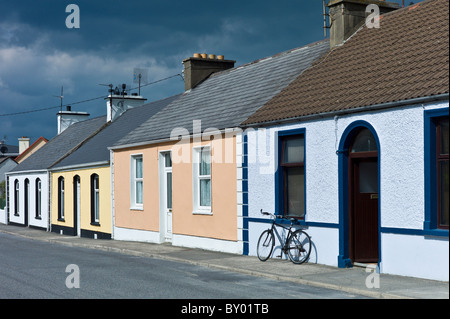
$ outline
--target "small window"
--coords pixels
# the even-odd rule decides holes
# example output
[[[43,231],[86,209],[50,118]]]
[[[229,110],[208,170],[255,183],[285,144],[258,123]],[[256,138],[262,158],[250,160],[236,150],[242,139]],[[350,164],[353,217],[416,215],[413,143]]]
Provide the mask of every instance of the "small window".
[[[42,208],[42,183],[40,179],[38,177],[35,182],[35,216],[38,220],[39,219],[41,218]]]
[[[142,155],[131,156],[131,204],[132,208],[142,208],[143,204],[143,159]]]
[[[64,221],[65,214],[64,213],[64,190],[65,192],[64,185],[64,179],[63,177],[59,177],[58,180],[58,220]]]
[[[20,198],[19,200],[20,190],[19,181],[16,179],[14,183],[14,215],[18,216],[19,215],[20,207],[19,208]]]
[[[99,192],[99,176],[96,174],[92,174],[91,177],[91,224],[98,224],[99,222],[100,204],[99,199],[100,201]]]
[[[377,146],[376,141],[373,135],[370,131],[369,129],[365,128],[361,130],[360,130],[358,134],[355,138],[352,147],[351,151],[352,153],[361,152],[370,152],[377,151]]]
[[[291,136],[282,137],[281,142],[281,154],[282,185],[281,189],[283,201],[283,215],[288,216],[295,217],[304,219],[305,214],[305,186],[304,159],[305,155],[304,140],[304,135],[293,135]]]
[[[424,135],[425,179],[425,205],[424,230],[434,235],[441,236],[448,236],[449,222],[449,115],[449,107],[437,109],[427,110],[424,111]]]
[[[210,147],[203,147],[201,148],[194,149],[194,154],[195,158],[194,163],[194,210],[197,212],[211,212],[211,200],[212,202],[211,193],[211,154]]]
[[[447,229],[449,228],[449,119],[448,118],[442,118],[437,121],[436,130],[437,130],[436,134],[437,138],[436,142],[437,148],[437,184],[438,192],[437,190],[438,200],[438,228]]]

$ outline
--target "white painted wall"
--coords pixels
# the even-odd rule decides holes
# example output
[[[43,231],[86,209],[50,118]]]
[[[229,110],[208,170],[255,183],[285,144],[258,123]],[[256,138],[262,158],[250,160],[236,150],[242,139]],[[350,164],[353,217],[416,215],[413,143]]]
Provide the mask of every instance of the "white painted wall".
[[[25,179],[28,179],[30,183],[29,197],[29,208],[28,225],[48,229],[49,217],[49,184],[47,172],[36,172],[38,173],[14,174],[9,174],[9,205],[10,209],[9,216],[9,221],[15,223],[23,225],[25,222],[25,193],[24,189]],[[35,204],[36,198],[35,193],[35,182],[38,177],[41,181],[41,199],[42,203],[41,212],[41,219],[35,219]],[[20,188],[19,189],[19,212],[18,216],[15,216],[14,211],[14,183],[16,179],[19,181]]]
[[[6,207],[4,210],[0,209],[0,223],[5,224],[7,224],[7,218]]]
[[[424,163],[424,110],[448,107],[448,101],[430,104],[406,107],[368,113],[361,113],[267,128],[266,132],[247,130],[249,155],[248,172],[248,205],[250,218],[264,218],[260,213],[260,209],[271,212],[275,211],[275,180],[274,171],[277,166],[277,131],[305,128],[306,222],[336,224],[336,228],[310,227],[307,232],[312,234],[316,255],[312,262],[336,266],[339,253],[339,176],[337,151],[344,130],[352,123],[360,119],[371,124],[377,132],[380,143],[380,207],[381,227],[423,230],[425,197]],[[407,235],[382,234],[381,243],[382,271],[387,273],[443,280],[448,280],[448,238],[441,238]],[[249,255],[256,255],[256,244],[260,233],[270,225],[254,221],[249,223]],[[413,243],[421,248],[413,253],[407,253]],[[432,262],[434,267],[428,267]]]

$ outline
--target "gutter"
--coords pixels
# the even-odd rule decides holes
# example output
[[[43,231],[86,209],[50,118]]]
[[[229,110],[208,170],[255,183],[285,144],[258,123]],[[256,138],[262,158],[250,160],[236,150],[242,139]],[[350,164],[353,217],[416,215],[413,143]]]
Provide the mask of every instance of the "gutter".
[[[170,137],[161,139],[147,141],[127,144],[115,146],[108,147],[109,150],[112,151],[137,147],[152,145],[170,142],[177,143],[189,138],[189,141],[197,139],[202,142],[202,138],[205,134],[204,132],[202,133],[197,133],[191,134],[191,133],[184,135],[179,135],[177,137],[176,139]],[[209,131],[206,136],[217,134],[238,133],[241,131],[240,127],[231,128],[219,129],[213,131]],[[178,137],[181,136],[183,137],[180,140]]]
[[[49,169],[49,172],[65,171],[70,170],[75,170],[82,169],[93,168],[101,166],[109,166],[109,160],[105,160],[105,161],[94,162],[90,163],[77,164],[59,167],[57,167]]]
[[[415,98],[407,100],[398,101],[378,104],[365,106],[352,109],[341,110],[337,111],[326,112],[315,114],[294,117],[286,119],[275,120],[266,122],[255,123],[245,124],[240,127],[247,128],[272,126],[291,123],[293,122],[314,120],[329,117],[339,116],[356,113],[379,110],[402,106],[426,103],[436,101],[449,100],[449,93],[445,93],[441,94],[424,97]]]

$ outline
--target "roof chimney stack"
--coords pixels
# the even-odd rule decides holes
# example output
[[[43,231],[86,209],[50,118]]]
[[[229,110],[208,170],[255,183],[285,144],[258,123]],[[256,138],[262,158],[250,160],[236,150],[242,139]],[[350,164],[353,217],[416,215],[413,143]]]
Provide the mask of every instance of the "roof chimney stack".
[[[30,138],[24,136],[18,139],[19,143],[19,154],[22,154],[25,150],[29,148],[29,146]]]
[[[185,89],[187,91],[192,89],[206,79],[213,73],[226,70],[234,67],[236,61],[232,60],[225,60],[223,55],[218,55],[202,53],[195,53],[193,57],[183,60],[184,67]]]
[[[127,95],[124,87],[121,93],[117,87],[105,100],[107,100],[107,122],[113,121],[119,117],[123,113],[127,110],[144,104],[147,99],[143,97],[136,94]]]
[[[61,111],[57,113],[57,122],[58,134],[62,133],[63,131],[73,124],[87,119],[90,115],[89,113],[85,112],[79,112],[71,111],[71,107],[67,106],[65,111]]]
[[[382,0],[330,0],[327,5],[329,9],[330,41],[330,47],[332,48],[343,43],[346,40],[366,22],[366,18],[371,14],[370,10],[367,14],[366,10],[370,4],[378,6],[380,15],[400,8],[399,4]]]

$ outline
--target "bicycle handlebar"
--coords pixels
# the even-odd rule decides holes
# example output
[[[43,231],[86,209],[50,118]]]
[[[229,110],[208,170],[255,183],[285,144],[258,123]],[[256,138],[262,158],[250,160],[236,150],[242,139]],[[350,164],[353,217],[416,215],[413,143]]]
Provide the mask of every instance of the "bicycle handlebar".
[[[261,209],[260,211],[262,215],[271,216],[275,219],[277,218],[289,220],[292,222],[297,221],[297,219],[290,217],[283,216],[281,215],[275,215],[271,213],[267,212],[265,212]]]

